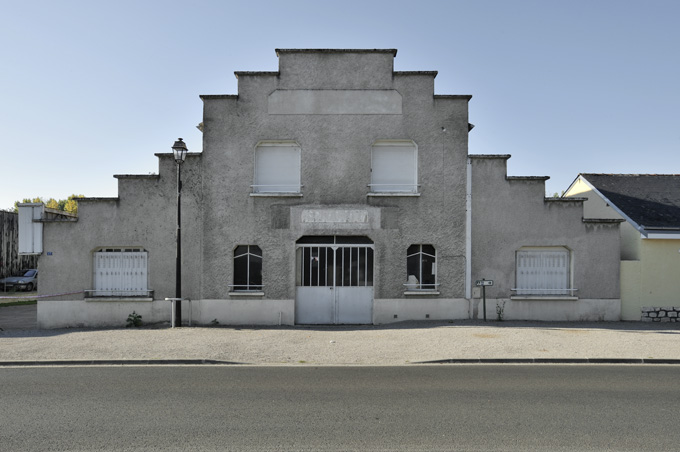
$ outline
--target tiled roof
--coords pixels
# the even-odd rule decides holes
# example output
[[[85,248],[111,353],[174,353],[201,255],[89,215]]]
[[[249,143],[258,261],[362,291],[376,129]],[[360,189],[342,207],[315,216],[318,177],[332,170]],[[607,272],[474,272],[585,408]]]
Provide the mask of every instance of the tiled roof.
[[[680,175],[632,174],[599,174],[583,173],[579,175],[584,178],[615,206],[633,221],[645,229],[669,229],[680,228]]]

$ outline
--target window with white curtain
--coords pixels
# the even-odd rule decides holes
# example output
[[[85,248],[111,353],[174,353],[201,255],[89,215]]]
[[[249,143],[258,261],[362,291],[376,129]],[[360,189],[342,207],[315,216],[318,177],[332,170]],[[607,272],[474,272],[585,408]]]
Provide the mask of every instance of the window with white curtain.
[[[295,141],[268,141],[258,143],[255,152],[253,193],[301,193],[301,148]]]
[[[436,252],[434,246],[427,244],[413,244],[407,250],[407,282],[405,285],[408,290],[436,290],[438,285],[437,282],[437,275]]]
[[[417,172],[417,145],[411,140],[381,140],[373,143],[371,157],[371,181],[370,185],[371,192],[380,193],[418,193]]]
[[[573,291],[571,286],[570,257],[570,251],[563,247],[545,247],[541,248],[522,248],[516,252],[516,286],[515,290],[517,295],[571,295]]]

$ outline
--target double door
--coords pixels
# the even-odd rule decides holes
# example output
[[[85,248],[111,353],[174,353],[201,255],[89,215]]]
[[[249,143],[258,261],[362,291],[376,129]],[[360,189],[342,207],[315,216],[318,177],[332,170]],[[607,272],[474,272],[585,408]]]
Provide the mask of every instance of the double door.
[[[374,251],[372,244],[333,244],[306,244],[297,246],[296,255],[296,287],[295,324],[372,324]]]

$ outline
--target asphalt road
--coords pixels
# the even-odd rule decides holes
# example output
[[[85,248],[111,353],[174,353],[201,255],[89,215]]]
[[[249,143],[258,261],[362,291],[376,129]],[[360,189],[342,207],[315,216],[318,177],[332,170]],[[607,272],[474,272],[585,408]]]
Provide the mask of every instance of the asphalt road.
[[[464,366],[441,365],[404,367],[137,367],[52,367],[0,369],[2,409],[0,413],[0,451],[64,450],[201,450],[665,450],[676,450],[680,399],[680,366],[594,366],[486,365]]]

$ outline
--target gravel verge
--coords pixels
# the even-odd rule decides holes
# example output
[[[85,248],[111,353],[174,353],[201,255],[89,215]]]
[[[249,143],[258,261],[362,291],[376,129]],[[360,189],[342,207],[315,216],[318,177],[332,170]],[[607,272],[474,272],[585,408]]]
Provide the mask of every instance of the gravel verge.
[[[453,359],[543,359],[596,358],[619,359],[680,359],[680,324],[654,324],[634,322],[599,323],[454,321],[450,322],[405,322],[382,326],[260,327],[197,327],[169,328],[167,324],[128,329],[9,330],[0,332],[0,361],[50,360],[164,360],[200,359],[254,364],[281,365],[299,364],[304,365],[401,365],[417,362]]]

